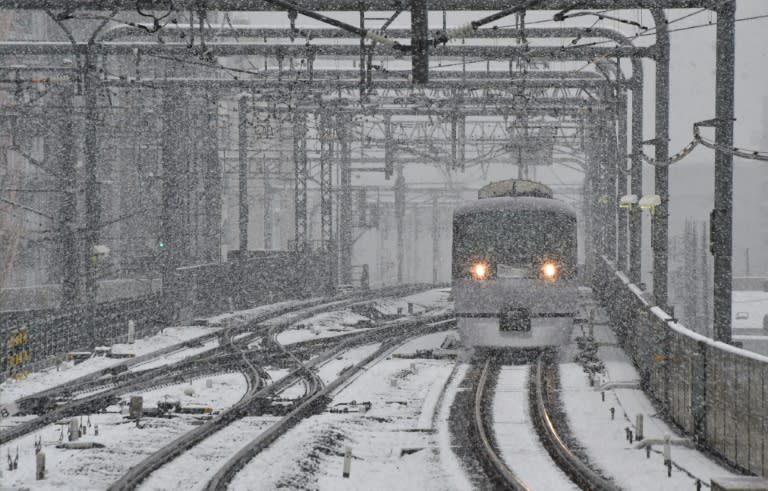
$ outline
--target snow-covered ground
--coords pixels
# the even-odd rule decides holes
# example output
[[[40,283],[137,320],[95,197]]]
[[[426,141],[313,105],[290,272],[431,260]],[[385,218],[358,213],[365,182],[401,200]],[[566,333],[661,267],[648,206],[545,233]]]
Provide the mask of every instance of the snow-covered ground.
[[[226,313],[206,318],[197,319],[198,323],[204,323],[204,326],[178,326],[165,328],[162,333],[136,340],[134,344],[115,344],[111,346],[112,353],[140,356],[183,342],[192,340],[215,332],[225,326],[243,324],[258,316],[301,304],[302,300],[293,300],[284,302],[256,307],[256,308]],[[30,373],[28,377],[19,381],[8,379],[0,383],[0,403],[7,403],[38,392],[123,362],[125,359],[100,357],[93,357],[81,363],[65,362],[58,367],[53,367],[37,372]],[[136,365],[131,369],[140,371],[176,362],[182,359],[215,348],[218,344],[214,339],[201,346],[185,348]]]
[[[451,291],[451,288],[441,288],[427,291],[401,298],[388,298],[377,301],[377,308],[383,313],[389,315],[396,315],[400,313],[404,315],[408,313],[408,304],[412,304],[413,313],[418,314],[430,310],[438,309],[449,305],[448,299]]]
[[[130,371],[143,371],[178,362],[186,358],[211,350],[219,346],[219,339],[211,339],[194,347],[186,347],[159,357],[136,364],[130,367]]]
[[[350,368],[359,363],[367,357],[374,353],[380,347],[380,343],[376,343],[353,348],[341,354],[325,363],[318,368],[318,373],[326,386],[336,379],[343,370]]]
[[[278,335],[278,342],[285,345],[314,339],[332,337],[353,332],[358,332],[366,329],[358,324],[369,320],[368,318],[353,312],[349,308],[344,310],[322,313],[307,319],[299,321]],[[431,290],[400,298],[389,298],[376,301],[376,310],[385,315],[408,315],[408,305],[412,304],[413,316],[429,310],[444,309],[450,305],[448,299],[451,289],[445,288]]]
[[[201,490],[220,468],[227,459],[233,455],[259,434],[280,418],[270,416],[266,417],[246,417],[234,422],[192,448],[153,473],[137,488],[142,491],[195,490]]]
[[[449,409],[468,367],[450,360],[403,358],[422,350],[438,348],[450,331],[415,338],[369,366],[335,394],[329,408],[360,407],[361,402],[371,402],[368,412],[325,413],[306,419],[249,463],[232,484],[232,489],[254,490],[283,488],[419,490],[471,489],[471,484],[452,447],[448,424]],[[625,489],[693,489],[697,477],[707,484],[712,477],[733,475],[700,453],[677,445],[672,448],[673,475],[668,479],[658,444],[647,460],[645,451],[626,441],[624,428],[633,426],[636,413],[645,414],[645,439],[674,434],[656,415],[644,393],[632,387],[638,377],[628,358],[615,346],[616,342],[609,328],[597,324],[595,333],[602,345],[599,354],[607,366],[606,382],[623,382],[622,386],[605,390],[605,403],[577,364],[561,363],[561,396],[572,433],[594,464]],[[184,415],[170,419],[146,418],[141,429],[117,413],[90,415],[91,426],[82,440],[103,443],[106,448],[81,450],[56,449],[60,427],[54,424],[0,448],[0,457],[19,448],[19,471],[4,471],[1,483],[14,489],[103,489],[136,463],[198,423],[200,416]],[[493,409],[496,435],[503,457],[510,459],[510,467],[535,489],[573,489],[573,484],[559,473],[538,443],[528,415],[525,367],[508,367],[501,372]],[[194,447],[155,473],[141,486],[143,490],[201,489],[227,458],[276,421],[275,417],[246,417]],[[167,399],[179,400],[183,404],[205,405],[220,410],[239,400],[246,390],[246,380],[239,372],[201,378],[188,383],[161,388],[143,393],[145,408]],[[317,369],[326,384],[379,347],[375,344],[351,349]],[[146,352],[207,333],[210,327],[168,329],[163,336],[176,338],[163,345],[149,339]],[[45,481],[34,481],[34,437],[42,436],[49,472]],[[434,290],[411,302],[431,308],[449,308],[448,290]],[[338,321],[351,318],[344,312],[313,318],[330,332],[338,328]],[[42,372],[29,394],[62,382]],[[345,447],[352,448],[351,477],[342,478]],[[115,360],[91,359],[75,376],[95,370],[99,362]],[[286,375],[288,369],[269,370],[274,381]],[[611,420],[608,407],[616,408],[616,420]],[[92,431],[98,423],[100,432],[96,437]],[[206,379],[212,379],[212,388],[206,388]],[[406,313],[408,299],[401,300]],[[304,389],[297,385],[295,397]]]
[[[580,489],[558,467],[541,444],[534,427],[529,408],[528,384],[529,378],[529,364],[519,366],[505,366],[501,368],[495,390],[492,409],[495,438],[501,457],[514,474],[533,490],[576,490]]]
[[[597,353],[606,366],[606,375],[599,387],[590,387],[588,378],[581,366],[574,363],[561,363],[560,368],[561,397],[572,434],[583,448],[593,464],[625,490],[668,490],[695,489],[695,482],[697,478],[707,485],[713,477],[729,476],[733,474],[700,452],[678,445],[672,445],[671,456],[674,463],[672,477],[668,478],[660,445],[654,445],[649,459],[645,451],[638,442],[630,444],[626,438],[625,428],[630,428],[636,433],[635,423],[637,414],[642,414],[644,419],[644,438],[663,440],[665,435],[671,435],[673,441],[678,439],[669,426],[656,416],[656,411],[644,393],[638,387],[639,376],[628,357],[616,345],[616,340],[609,326],[595,325],[595,338],[601,345]],[[615,409],[615,419],[611,419],[610,408]],[[605,388],[605,403],[602,399],[601,388]],[[576,328],[573,335],[582,334]]]
[[[280,333],[277,337],[278,342],[283,345],[287,345],[312,339],[325,338],[364,330],[364,328],[356,327],[359,322],[370,320],[347,309],[339,311],[326,312],[314,316],[306,320],[295,323],[288,329]]]
[[[353,402],[371,402],[369,412],[340,414],[326,413],[304,421],[251,462],[238,475],[230,488],[248,490],[304,487],[335,490],[340,489],[466,489],[470,487],[461,473],[456,459],[442,453],[451,444],[447,432],[447,410],[461,376],[454,373],[454,362],[443,360],[406,359],[390,357],[367,368],[364,373],[335,396],[330,406]],[[402,353],[415,352],[416,347],[438,347],[444,335],[429,335],[432,343],[421,341],[400,349]],[[352,447],[353,459],[350,478],[342,478],[343,456],[346,446]],[[441,397],[447,385],[450,393]]]
[[[280,310],[300,305],[308,300],[290,300],[282,302],[260,306],[250,309],[235,311],[201,319],[200,320],[211,326],[225,326],[233,323],[238,324],[246,323],[263,314]]]
[[[19,468],[13,472],[4,470],[2,482],[11,489],[60,490],[92,490],[105,489],[131,467],[167,443],[199,424],[201,415],[178,415],[170,419],[144,418],[140,428],[116,411],[107,413],[90,415],[82,418],[83,423],[90,426],[80,441],[103,443],[104,448],[73,450],[56,448],[62,426],[54,424],[0,447],[0,455],[5,456],[8,452],[14,457],[17,448],[19,455]],[[184,405],[208,406],[217,411],[232,405],[242,397],[246,389],[246,379],[238,372],[196,379],[189,383],[169,386],[143,393],[145,408],[154,407],[159,400],[178,400]],[[34,442],[36,437],[41,437],[46,458],[47,478],[41,481],[35,481],[35,457]],[[213,383],[210,389],[205,386],[208,379]],[[96,424],[100,434],[95,435]],[[63,441],[67,441],[65,428]]]

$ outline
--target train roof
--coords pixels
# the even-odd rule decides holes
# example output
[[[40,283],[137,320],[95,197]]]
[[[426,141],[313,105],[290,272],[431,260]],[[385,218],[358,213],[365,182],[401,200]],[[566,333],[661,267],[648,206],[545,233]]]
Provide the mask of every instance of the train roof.
[[[467,203],[458,207],[454,211],[454,217],[458,217],[482,212],[495,210],[518,211],[525,211],[530,210],[554,212],[576,217],[576,211],[569,205],[559,200],[549,198],[529,197],[502,197],[481,199]]]
[[[478,199],[483,199],[501,197],[520,197],[525,196],[547,198],[553,198],[553,192],[549,187],[541,183],[529,180],[521,179],[509,179],[490,183],[478,190]]]

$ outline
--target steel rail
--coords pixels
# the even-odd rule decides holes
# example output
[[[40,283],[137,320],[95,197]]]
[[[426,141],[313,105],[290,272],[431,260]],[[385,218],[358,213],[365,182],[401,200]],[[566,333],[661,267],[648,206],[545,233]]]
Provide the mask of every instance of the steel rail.
[[[547,408],[548,404],[544,388],[543,357],[540,357],[535,363],[530,386],[531,410],[535,426],[551,457],[570,478],[584,490],[617,491],[620,489],[615,484],[603,477],[588,466],[577,456],[571,450],[559,434]]]
[[[263,403],[266,399],[283,390],[305,376],[313,368],[336,356],[342,351],[348,349],[353,342],[349,341],[338,346],[302,364],[287,376],[240,401],[220,414],[212,420],[186,433],[158,450],[131,468],[107,489],[111,491],[128,490],[135,488],[152,473],[184,452],[228,425],[244,416],[253,407]],[[365,342],[372,333],[381,334],[382,330],[392,326],[385,326],[362,334],[356,341]],[[411,320],[397,322],[395,327],[406,328],[412,327],[416,321]]]
[[[473,428],[477,441],[478,450],[482,453],[480,462],[495,485],[503,489],[511,489],[517,491],[532,491],[529,487],[509,468],[496,452],[486,430],[485,410],[487,409],[486,386],[492,369],[495,362],[489,357],[485,362],[479,379],[476,386],[473,407]]]
[[[395,347],[400,345],[407,340],[417,335],[423,334],[425,329],[421,328],[400,334],[398,338],[385,340],[379,348],[363,360],[344,372],[331,383],[313,393],[302,403],[282,419],[249,443],[228,460],[206,485],[205,491],[224,491],[237,473],[249,462],[278,438],[304,419],[321,410],[330,402],[333,393],[345,383],[375,360]],[[440,320],[425,324],[426,329],[444,328],[456,322],[452,318]],[[376,329],[379,335],[385,327]],[[343,343],[344,349],[348,348],[350,343]],[[356,343],[364,340],[370,341],[367,336]],[[413,323],[401,323],[409,326]]]
[[[122,395],[128,392],[140,390],[160,384],[167,384],[169,380],[205,369],[195,366],[195,364],[207,363],[216,367],[218,354],[208,352],[199,354],[166,367],[165,370],[180,370],[182,373],[174,373],[157,376],[153,373],[106,391],[101,391],[90,396],[67,403],[43,414],[34,419],[16,425],[0,432],[0,444],[4,444],[63,418],[87,412],[95,412],[112,404]],[[319,313],[348,306],[366,299],[384,296],[400,295],[424,290],[428,286],[421,284],[414,284],[383,288],[362,293],[356,293],[332,300],[324,299],[309,301],[315,305],[303,309],[302,313],[294,316],[278,324],[284,328],[301,319],[310,317]],[[253,333],[235,342],[247,345],[258,333]],[[296,306],[287,306],[287,311],[279,315],[271,315],[270,318],[286,315],[296,310]],[[230,328],[230,335],[246,330],[246,326]],[[247,380],[251,381],[251,371],[249,367],[244,367],[244,374]],[[240,357],[241,353],[231,355],[236,359]],[[61,391],[67,390],[67,384],[63,384]],[[230,369],[229,365],[225,367],[226,371]],[[427,288],[434,288],[432,284]]]
[[[307,316],[315,315],[327,309],[339,308],[370,298],[403,294],[428,289],[426,284],[412,284],[371,290],[362,294],[358,292],[330,299],[326,298],[317,298],[299,302],[260,314],[240,326],[231,327],[227,330],[208,334],[172,345],[125,361],[80,377],[51,388],[18,399],[14,402],[21,409],[31,406],[43,398],[54,398],[85,390],[91,391],[101,386],[115,383],[117,378],[122,383],[128,378],[146,377],[153,373],[183,368],[187,364],[201,363],[220,357],[222,348],[218,348],[186,358],[177,363],[139,372],[123,372],[109,380],[103,380],[105,374],[154,360],[170,353],[188,348],[191,342],[205,342],[222,335],[226,331],[226,336],[230,337],[246,331],[253,331],[259,324],[296,311],[305,310]],[[236,340],[236,344],[248,345],[256,336],[262,335],[262,331],[256,331],[243,338]],[[0,442],[4,441],[4,433],[0,433]]]

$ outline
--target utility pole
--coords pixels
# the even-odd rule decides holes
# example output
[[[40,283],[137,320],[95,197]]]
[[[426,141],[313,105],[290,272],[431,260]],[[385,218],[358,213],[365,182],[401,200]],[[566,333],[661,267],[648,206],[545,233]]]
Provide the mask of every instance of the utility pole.
[[[653,8],[652,12],[656,27],[656,72],[655,89],[656,93],[655,110],[655,160],[660,163],[668,162],[669,154],[669,77],[670,45],[666,18],[663,9]],[[660,205],[654,210],[653,219],[653,254],[654,258],[653,291],[656,305],[666,310],[668,306],[668,227],[669,205],[669,188],[668,169],[665,165],[655,167],[654,189],[660,198]]]
[[[715,137],[717,148],[715,152],[715,188],[714,192],[715,206],[712,215],[712,239],[711,248],[714,258],[714,339],[729,344],[732,340],[731,324],[732,296],[732,233],[733,157],[727,150],[733,147],[735,43],[735,1],[729,1],[716,6],[717,16],[716,68],[716,99],[715,108],[716,116]]]
[[[630,180],[630,192],[639,198],[643,196],[642,149],[643,137],[642,133],[643,125],[643,104],[644,90],[642,67],[640,63],[633,63],[633,74],[631,112],[631,157]],[[630,255],[629,276],[632,283],[639,286],[642,281],[642,215],[639,206],[635,205],[630,209],[629,216]]]
[[[411,0],[411,29],[412,37],[411,41],[412,51],[411,55],[412,59],[412,75],[414,84],[426,84],[429,80],[429,54],[428,35],[429,31],[428,24],[428,0]]]

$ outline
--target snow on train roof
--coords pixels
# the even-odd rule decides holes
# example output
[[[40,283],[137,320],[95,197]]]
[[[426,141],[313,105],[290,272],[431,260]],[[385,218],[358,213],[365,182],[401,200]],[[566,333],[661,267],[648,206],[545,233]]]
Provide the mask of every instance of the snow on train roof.
[[[525,196],[551,198],[553,197],[553,191],[547,186],[539,182],[523,179],[509,179],[490,183],[479,189],[478,199],[483,199],[499,197],[520,197]]]
[[[474,214],[478,212],[496,210],[530,210],[545,211],[561,213],[576,217],[576,212],[571,206],[559,200],[547,198],[529,197],[499,197],[495,198],[486,198],[464,204],[458,207],[454,211],[454,217]]]

